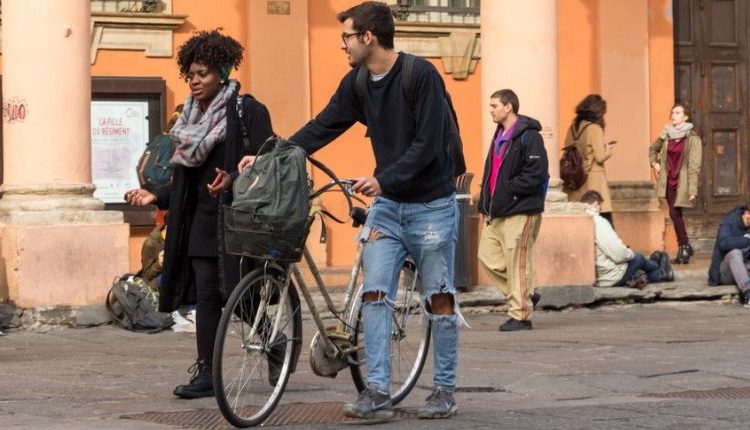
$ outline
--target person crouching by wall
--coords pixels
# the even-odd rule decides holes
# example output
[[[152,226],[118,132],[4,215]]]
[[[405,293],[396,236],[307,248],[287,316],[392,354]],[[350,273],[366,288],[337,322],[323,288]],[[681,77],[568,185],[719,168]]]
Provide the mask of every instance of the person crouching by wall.
[[[669,209],[669,215],[672,221],[678,241],[679,249],[675,262],[679,264],[687,264],[694,252],[688,240],[682,209],[693,207],[697,197],[702,159],[702,144],[701,139],[693,129],[688,108],[683,103],[676,103],[671,110],[670,123],[666,124],[662,132],[649,149],[649,161],[657,177],[656,188],[657,198],[666,199]]]
[[[674,275],[669,261],[669,257],[666,253],[659,251],[654,252],[648,260],[640,253],[634,252],[625,245],[616,233],[609,222],[602,217],[599,212],[602,206],[603,198],[599,192],[591,190],[582,195],[581,202],[587,205],[586,212],[593,217],[595,231],[596,277],[595,285],[599,287],[626,286],[632,288],[642,288],[649,283],[674,281]]]

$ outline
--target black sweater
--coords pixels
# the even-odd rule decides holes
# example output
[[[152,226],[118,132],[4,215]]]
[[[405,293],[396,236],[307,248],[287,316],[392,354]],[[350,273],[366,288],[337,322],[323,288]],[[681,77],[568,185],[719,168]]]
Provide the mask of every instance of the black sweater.
[[[356,68],[345,75],[328,104],[318,115],[290,138],[310,154],[325,146],[352,126],[357,120],[367,127],[376,161],[375,176],[381,187],[384,197],[400,202],[425,202],[449,195],[455,191],[453,161],[446,155],[446,143],[443,134],[445,88],[440,75],[431,63],[418,58],[414,65],[415,107],[410,109],[404,95],[401,78],[403,54],[399,53],[398,59],[388,74],[377,82],[367,79],[367,94],[364,101],[359,100],[355,91]]]

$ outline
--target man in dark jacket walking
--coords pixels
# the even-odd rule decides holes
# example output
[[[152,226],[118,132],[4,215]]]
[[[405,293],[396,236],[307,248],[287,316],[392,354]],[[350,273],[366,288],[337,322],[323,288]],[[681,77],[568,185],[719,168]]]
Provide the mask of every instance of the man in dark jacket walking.
[[[745,306],[750,306],[750,278],[748,274],[747,264],[750,259],[750,208],[743,206],[738,206],[726,215],[719,226],[708,274],[708,283],[713,286],[723,284],[735,284],[740,292],[740,303]]]
[[[493,121],[498,125],[485,164],[478,210],[484,215],[485,224],[480,241],[478,255],[480,261],[509,302],[509,319],[499,327],[500,331],[530,330],[532,326],[531,319],[534,304],[539,301],[539,295],[534,293],[533,276],[533,256],[534,244],[539,231],[549,177],[547,155],[540,132],[541,126],[537,120],[519,114],[519,101],[517,95],[510,89],[496,91],[491,97],[490,105]]]

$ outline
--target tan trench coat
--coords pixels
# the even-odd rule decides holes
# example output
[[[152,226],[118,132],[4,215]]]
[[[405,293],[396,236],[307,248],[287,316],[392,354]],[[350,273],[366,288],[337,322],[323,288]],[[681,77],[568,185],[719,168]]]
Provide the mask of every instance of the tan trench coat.
[[[588,174],[587,181],[577,190],[563,189],[568,195],[569,201],[578,202],[585,192],[596,189],[602,196],[604,201],[601,206],[601,213],[612,212],[611,197],[604,164],[612,155],[611,148],[604,139],[604,131],[600,125],[586,121],[582,121],[579,126],[579,130],[583,130],[576,140],[573,130],[574,124],[569,127],[565,140],[565,146],[576,144],[583,158],[584,168]]]
[[[686,152],[679,170],[679,174],[677,192],[675,202],[675,207],[693,207],[695,203],[689,200],[690,195],[697,197],[698,193],[700,172],[702,160],[702,143],[701,138],[692,130],[688,132],[685,150]],[[665,200],[666,196],[667,166],[666,167],[667,156],[667,140],[659,137],[649,148],[649,161],[651,166],[657,161],[661,168],[660,173],[657,179],[656,190],[657,197]]]

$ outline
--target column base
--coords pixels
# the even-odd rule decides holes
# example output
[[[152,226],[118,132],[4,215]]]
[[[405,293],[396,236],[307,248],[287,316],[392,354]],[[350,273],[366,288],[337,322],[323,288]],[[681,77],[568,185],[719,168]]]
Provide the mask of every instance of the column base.
[[[20,187],[3,186],[0,190],[3,194],[0,205],[0,302],[7,302],[19,308],[102,305],[114,278],[128,271],[128,248],[129,226],[123,222],[122,212],[101,210],[104,204],[91,196],[94,186],[85,184],[39,185]]]
[[[618,181],[609,183],[612,197],[614,226],[622,241],[635,250],[643,253],[647,256],[655,250],[664,250],[665,244],[665,216],[660,207],[659,201],[655,194],[652,183],[648,181]]]
[[[585,207],[582,203],[547,202],[535,248],[534,259],[534,287],[555,287],[593,285],[595,279],[594,229],[592,217],[584,212]],[[492,281],[475,257],[476,267],[476,283],[480,285],[492,285]],[[477,217],[477,238],[481,236],[483,224]],[[478,246],[472,247],[475,256]]]
[[[539,287],[552,287],[593,285],[595,277],[594,231],[592,217],[585,212],[586,205],[579,202],[567,202],[567,196],[562,190],[562,181],[558,178],[552,178],[548,189],[540,232],[535,245],[534,268],[534,286]],[[492,285],[492,281],[476,257],[479,240],[484,225],[477,214],[473,216],[472,225],[477,227],[471,229],[472,235],[471,249],[473,254],[471,262],[474,269],[470,283],[481,285]]]

